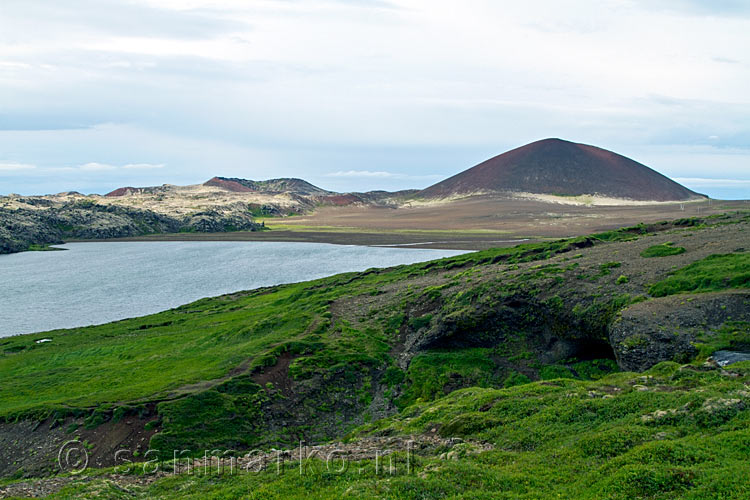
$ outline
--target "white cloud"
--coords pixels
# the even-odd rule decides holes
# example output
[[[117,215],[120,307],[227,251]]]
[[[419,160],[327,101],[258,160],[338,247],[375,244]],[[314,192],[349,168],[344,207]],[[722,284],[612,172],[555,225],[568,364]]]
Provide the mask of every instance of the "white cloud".
[[[0,162],[0,171],[17,171],[35,169],[36,167],[35,165],[22,163],[10,162]]]

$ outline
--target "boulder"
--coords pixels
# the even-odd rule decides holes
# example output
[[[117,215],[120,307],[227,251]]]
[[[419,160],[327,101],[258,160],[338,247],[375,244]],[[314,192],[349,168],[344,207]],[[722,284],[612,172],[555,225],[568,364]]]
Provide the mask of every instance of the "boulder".
[[[697,354],[697,350],[693,344],[700,336],[709,335],[729,321],[750,321],[750,291],[728,291],[714,293],[677,295],[654,299],[635,304],[623,310],[620,315],[609,327],[609,338],[619,366],[625,371],[643,371],[662,361],[687,362]]]

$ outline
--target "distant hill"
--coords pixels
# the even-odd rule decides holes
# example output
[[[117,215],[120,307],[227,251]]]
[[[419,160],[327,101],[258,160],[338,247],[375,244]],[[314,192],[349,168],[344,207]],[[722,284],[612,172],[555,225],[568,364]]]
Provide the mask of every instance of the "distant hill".
[[[333,194],[331,192],[315,186],[308,182],[301,179],[293,178],[285,178],[273,179],[262,181],[256,181],[236,178],[214,177],[203,184],[207,186],[221,187],[233,192],[285,192],[297,194],[319,196]]]
[[[616,153],[597,147],[556,139],[545,139],[518,148],[499,155],[421,191],[416,196],[423,198],[445,198],[457,195],[494,192],[521,192],[569,196],[588,194],[642,201],[681,201],[705,197],[675,182],[667,177],[640,163]]]
[[[138,194],[143,192],[144,188],[138,188],[127,186],[129,187],[124,187],[118,188],[104,195],[107,197],[117,197],[124,196],[132,194]]]

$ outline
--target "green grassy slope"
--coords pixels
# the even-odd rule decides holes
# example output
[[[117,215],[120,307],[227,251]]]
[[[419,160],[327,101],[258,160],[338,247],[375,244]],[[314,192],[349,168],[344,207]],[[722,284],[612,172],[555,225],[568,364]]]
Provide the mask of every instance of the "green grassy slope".
[[[297,498],[313,487],[319,498],[602,498],[665,498],[703,493],[722,475],[734,471],[749,452],[723,449],[715,460],[705,459],[729,440],[750,441],[741,431],[747,420],[744,390],[749,371],[741,367],[732,376],[667,364],[651,371],[650,378],[616,372],[605,328],[623,307],[662,294],[746,287],[747,253],[733,243],[718,255],[706,255],[705,248],[726,225],[743,232],[749,216],[737,215],[633,227],[585,237],[473,253],[426,263],[355,273],[201,300],[163,313],[96,326],[0,339],[0,420],[86,417],[88,427],[148,409],[160,431],[151,441],[155,449],[247,448],[292,443],[300,436],[327,440],[361,425],[351,436],[435,432],[491,443],[495,449],[454,462],[427,457],[419,459],[423,469],[415,477],[397,477],[385,483],[368,473],[353,477],[261,474],[247,477],[166,479],[136,493],[158,498],[235,498],[240,491],[252,498]],[[699,356],[746,341],[748,325],[727,325],[727,331],[704,340]],[[646,259],[640,251],[667,237],[684,239],[685,252]],[[257,377],[266,368],[282,367],[282,383]],[[78,485],[58,498],[84,498],[91,485]],[[643,416],[658,410],[666,411],[666,421],[646,422]],[[712,399],[732,400],[714,411]],[[736,488],[748,488],[740,479],[733,479]]]
[[[180,499],[416,499],[550,499],[569,498],[598,500],[665,499],[746,499],[750,493],[750,476],[746,471],[750,453],[750,363],[734,365],[730,372],[666,362],[643,374],[617,373],[594,382],[559,379],[516,386],[510,389],[466,388],[429,403],[413,404],[398,415],[356,430],[353,437],[375,434],[414,434],[438,429],[441,435],[488,443],[493,449],[473,454],[470,446],[457,445],[449,459],[441,454],[413,457],[411,471],[405,471],[403,454],[398,456],[396,475],[377,474],[373,460],[355,463],[343,472],[328,472],[324,463],[312,464],[301,475],[296,461],[279,471],[194,474],[165,477],[148,486],[120,487],[106,478],[74,482],[49,499],[117,498]]]
[[[340,297],[377,294],[379,287],[426,274],[501,263],[511,263],[545,259],[559,251],[569,249],[578,239],[483,251],[442,260],[384,270],[340,275],[315,281],[281,286],[202,300],[161,313],[97,326],[32,334],[0,339],[0,375],[4,382],[0,387],[0,417],[8,417],[33,411],[44,412],[65,406],[86,408],[105,403],[160,399],[187,385],[221,378],[244,362],[250,368],[274,363],[280,353],[290,349],[307,354],[293,365],[292,372],[301,377],[320,367],[331,369],[350,363],[381,363],[386,362],[399,317],[390,318],[377,328],[331,323],[330,304]],[[51,338],[51,342],[36,344],[41,338]]]

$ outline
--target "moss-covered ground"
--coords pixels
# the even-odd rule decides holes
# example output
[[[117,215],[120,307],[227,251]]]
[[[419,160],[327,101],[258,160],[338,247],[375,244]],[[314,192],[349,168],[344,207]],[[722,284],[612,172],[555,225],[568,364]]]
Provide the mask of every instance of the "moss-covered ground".
[[[168,474],[150,485],[122,487],[122,479],[105,474],[85,481],[74,480],[50,499],[116,498],[183,499],[429,499],[621,499],[746,499],[750,493],[750,475],[746,474],[750,451],[750,363],[734,365],[729,372],[692,365],[665,362],[642,374],[618,373],[590,382],[559,378],[500,389],[474,387],[458,390],[435,401],[411,404],[398,415],[357,429],[349,438],[354,439],[373,434],[415,434],[437,430],[442,435],[489,443],[494,449],[474,454],[458,445],[453,456],[412,456],[410,470],[405,469],[403,453],[397,456],[395,474],[377,473],[374,461],[356,462],[342,472],[327,470],[324,463],[307,464],[302,475],[297,462],[262,472]],[[142,473],[142,466],[132,466],[131,474]]]

